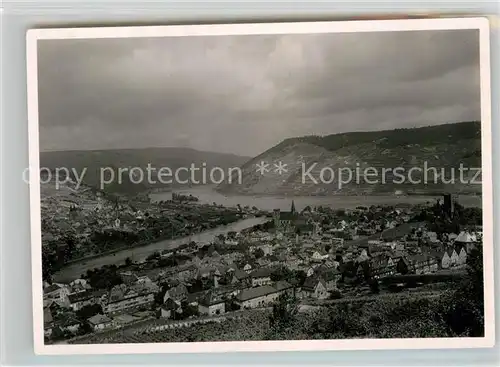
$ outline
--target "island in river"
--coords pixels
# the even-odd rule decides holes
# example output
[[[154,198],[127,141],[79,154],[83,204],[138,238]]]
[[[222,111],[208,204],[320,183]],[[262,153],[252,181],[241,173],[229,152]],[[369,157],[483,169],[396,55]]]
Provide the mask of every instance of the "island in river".
[[[307,206],[312,207],[323,206],[344,209],[350,209],[360,206],[383,205],[416,205],[436,202],[436,196],[404,195],[399,196],[393,195],[355,196],[327,196],[281,197],[269,196],[259,197],[239,195],[235,196],[224,196],[208,186],[200,186],[175,192],[186,195],[192,195],[197,198],[200,205],[207,204],[214,204],[226,207],[255,207],[261,210],[270,211],[276,209],[289,210],[292,198],[298,211],[302,210]],[[234,231],[238,232],[255,225],[263,223],[270,219],[264,217],[248,218],[233,223],[179,238],[152,242],[146,245],[124,249],[116,252],[74,262],[53,274],[53,280],[58,281],[67,281],[77,278],[88,270],[111,264],[119,265],[124,263],[127,258],[136,261],[144,260],[148,255],[156,251],[169,250],[191,241],[203,243],[211,242],[218,235]],[[468,195],[457,198],[460,204],[466,207],[481,207],[481,196]],[[156,192],[150,194],[151,202],[157,202],[172,200],[172,192]]]

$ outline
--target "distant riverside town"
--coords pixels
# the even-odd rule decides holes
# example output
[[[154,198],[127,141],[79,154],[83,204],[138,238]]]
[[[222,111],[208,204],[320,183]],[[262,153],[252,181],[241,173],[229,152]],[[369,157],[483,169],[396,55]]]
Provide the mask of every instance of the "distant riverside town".
[[[288,200],[289,210],[261,210],[255,207],[237,205],[233,207],[201,202],[195,195],[172,192],[169,200],[153,201],[147,195],[115,196],[90,187],[83,187],[77,192],[68,184],[55,190],[48,185],[42,186],[42,210],[44,298],[44,330],[46,343],[128,343],[198,341],[368,337],[412,337],[481,335],[483,326],[475,318],[473,309],[482,307],[482,283],[474,284],[472,274],[482,273],[482,209],[462,206],[458,196],[446,193],[422,204],[372,205],[346,209],[323,206],[297,208],[294,199]],[[462,310],[453,309],[464,295],[468,298]]]

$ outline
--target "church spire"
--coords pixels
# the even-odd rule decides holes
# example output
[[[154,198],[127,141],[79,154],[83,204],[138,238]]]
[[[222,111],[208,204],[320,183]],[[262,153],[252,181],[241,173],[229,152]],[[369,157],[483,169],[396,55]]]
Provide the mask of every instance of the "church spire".
[[[295,205],[293,200],[292,199],[291,209],[291,213],[294,214],[295,214],[296,209],[295,211]]]

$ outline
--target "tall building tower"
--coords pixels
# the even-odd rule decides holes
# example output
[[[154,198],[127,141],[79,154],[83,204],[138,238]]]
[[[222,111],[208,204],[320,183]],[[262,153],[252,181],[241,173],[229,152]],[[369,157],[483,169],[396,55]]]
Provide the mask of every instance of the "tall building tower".
[[[446,215],[451,218],[453,215],[454,210],[453,199],[451,194],[447,193],[448,194],[444,194],[443,208]]]
[[[278,209],[274,209],[273,214],[274,225],[276,230],[280,229],[280,210]]]
[[[295,209],[295,205],[293,200],[292,199],[291,210],[291,214],[295,214],[296,210]]]

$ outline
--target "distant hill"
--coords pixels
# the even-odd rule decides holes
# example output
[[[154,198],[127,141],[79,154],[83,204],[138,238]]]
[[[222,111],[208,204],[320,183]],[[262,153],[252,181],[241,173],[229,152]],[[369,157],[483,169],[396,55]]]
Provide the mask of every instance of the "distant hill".
[[[481,193],[480,185],[462,184],[458,170],[462,162],[464,167],[481,167],[481,157],[480,122],[463,122],[428,127],[367,132],[355,132],[321,136],[308,136],[287,139],[242,165],[242,184],[220,184],[217,191],[227,194],[270,195],[323,195],[346,194],[353,195],[393,193],[397,191],[409,194],[429,194],[447,191],[455,193]],[[423,173],[413,169],[411,176],[414,182],[398,183],[402,180],[387,169],[404,168],[403,173],[408,177],[407,171],[414,167],[424,168],[425,162],[429,168],[436,167],[439,175],[443,168],[448,180],[454,167],[456,176],[454,184],[443,183],[441,179],[434,183],[434,172],[429,169],[425,185]],[[263,175],[256,172],[256,164],[263,161],[269,163],[271,171]],[[339,186],[339,169],[344,169],[343,179],[348,180],[347,168],[351,171],[353,178],[350,183]],[[286,164],[287,172],[280,175],[273,171],[278,161]],[[303,175],[315,163],[315,168],[309,172],[318,183]],[[465,172],[463,181],[470,180],[475,173]],[[336,176],[330,183],[331,174],[324,167],[330,167]],[[324,173],[323,180],[319,179],[322,168]],[[373,176],[363,177],[364,172]],[[379,183],[370,183],[378,178]],[[382,174],[382,168],[386,169],[386,173]],[[366,167],[373,167],[368,172]],[[386,183],[381,183],[384,176]],[[414,183],[420,179],[421,183]]]
[[[151,181],[158,181],[157,173],[160,168],[167,167],[174,171],[181,167],[190,167],[192,163],[197,167],[201,167],[204,162],[208,170],[213,167],[219,167],[223,169],[240,166],[251,158],[221,153],[200,151],[188,148],[147,148],[143,149],[91,150],[60,151],[42,152],[40,156],[40,166],[54,170],[59,167],[73,168],[80,173],[84,168],[88,168],[84,178],[84,183],[90,186],[98,187],[100,183],[100,168],[110,167],[115,173],[117,182],[119,168],[141,167],[145,176],[142,183],[135,183],[131,181],[127,171],[123,174],[121,183],[115,182],[105,187],[105,191],[121,193],[135,193],[154,188],[177,188],[178,184],[167,185],[159,183],[153,184],[148,182],[146,170],[149,164],[157,170],[152,171]]]

